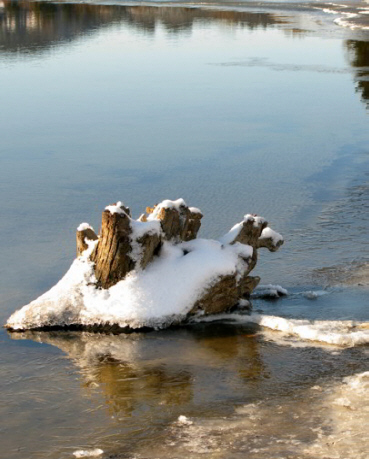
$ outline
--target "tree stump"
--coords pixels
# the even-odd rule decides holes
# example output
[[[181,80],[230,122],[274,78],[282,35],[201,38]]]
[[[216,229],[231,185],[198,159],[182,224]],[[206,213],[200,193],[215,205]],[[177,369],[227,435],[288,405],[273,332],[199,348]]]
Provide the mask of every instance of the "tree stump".
[[[203,215],[197,208],[188,208],[182,199],[175,201],[165,201],[155,206],[146,208],[146,213],[141,215],[138,220],[133,220],[129,209],[120,202],[106,207],[102,214],[102,223],[98,242],[90,257],[94,263],[95,275],[98,287],[108,289],[124,278],[132,270],[143,270],[152,262],[155,256],[160,256],[161,247],[165,241],[175,244],[195,239],[200,228]],[[283,243],[283,238],[268,227],[268,222],[264,219],[255,215],[248,214],[240,224],[234,226],[229,233],[223,237],[223,243],[232,245],[237,243],[252,247],[252,255],[243,259],[241,263],[244,267],[241,276],[239,272],[216,279],[194,305],[190,314],[203,310],[207,315],[226,311],[232,308],[242,299],[248,299],[259,282],[261,278],[249,276],[257,261],[257,249],[265,247],[271,251],[277,250]],[[79,256],[88,246],[85,239],[96,240],[97,236],[87,224],[83,225],[77,233],[77,252]]]

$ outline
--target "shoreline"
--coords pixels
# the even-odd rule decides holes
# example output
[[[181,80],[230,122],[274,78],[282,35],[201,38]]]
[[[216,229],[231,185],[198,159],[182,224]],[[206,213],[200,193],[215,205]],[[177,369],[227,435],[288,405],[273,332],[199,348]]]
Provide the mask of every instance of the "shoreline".
[[[286,3],[275,1],[264,2],[248,1],[203,1],[199,2],[189,1],[149,1],[89,0],[84,4],[107,6],[137,7],[180,8],[243,12],[248,11],[265,13],[270,12],[278,12],[286,14],[307,13],[321,13],[327,18],[331,18],[330,24],[338,26],[340,29],[360,32],[364,32],[369,31],[369,2],[365,0],[358,2],[345,1],[338,3],[323,1],[319,3],[308,2],[286,2]],[[51,3],[66,3],[77,4],[80,2],[65,0],[59,0]],[[43,1],[50,4],[50,0],[31,0],[31,4]]]

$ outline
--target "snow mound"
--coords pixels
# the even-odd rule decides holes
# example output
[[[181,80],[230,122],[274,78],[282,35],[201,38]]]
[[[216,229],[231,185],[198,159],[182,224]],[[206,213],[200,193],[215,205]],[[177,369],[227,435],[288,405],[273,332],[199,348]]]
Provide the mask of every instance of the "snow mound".
[[[128,327],[133,328],[149,327],[160,328],[176,323],[182,320],[205,291],[222,276],[235,273],[241,268],[239,255],[244,258],[252,255],[252,248],[241,244],[224,246],[218,241],[198,239],[174,245],[166,241],[161,250],[161,256],[155,260],[143,271],[132,271],[122,280],[108,289],[96,289],[93,264],[88,258],[97,241],[89,242],[89,249],[79,258],[75,260],[66,275],[50,290],[28,305],[17,311],[9,318],[7,326],[15,330],[55,326],[67,326],[78,324],[87,326],[102,325],[117,325],[122,328]]]

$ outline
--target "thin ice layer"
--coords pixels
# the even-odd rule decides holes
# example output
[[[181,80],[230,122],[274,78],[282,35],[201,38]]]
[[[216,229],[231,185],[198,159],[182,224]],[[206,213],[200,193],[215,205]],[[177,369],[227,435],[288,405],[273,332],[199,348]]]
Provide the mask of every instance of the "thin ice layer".
[[[343,321],[336,320],[330,321],[312,321],[304,319],[292,319],[261,314],[242,314],[235,313],[231,314],[222,314],[214,316],[200,317],[194,319],[198,322],[210,322],[216,320],[225,320],[237,323],[254,323],[268,330],[279,332],[276,337],[277,342],[280,338],[293,337],[301,341],[322,343],[342,347],[352,347],[367,344],[369,343],[369,323],[352,321],[347,320]]]

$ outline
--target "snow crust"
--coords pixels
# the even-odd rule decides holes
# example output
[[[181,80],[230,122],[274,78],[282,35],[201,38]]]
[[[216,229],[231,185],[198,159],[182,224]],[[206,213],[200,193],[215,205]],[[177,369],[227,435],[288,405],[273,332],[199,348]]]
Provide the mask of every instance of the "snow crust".
[[[86,223],[82,223],[78,226],[77,231],[83,231],[87,229],[89,229],[93,230],[92,226],[90,224]]]
[[[246,259],[252,255],[252,247],[237,243],[230,246],[223,246],[219,241],[199,239],[173,245],[166,241],[161,250],[161,255],[143,271],[132,271],[124,279],[108,289],[96,289],[93,265],[88,258],[97,241],[88,241],[89,247],[80,258],[75,260],[67,273],[54,287],[37,299],[13,314],[9,319],[7,325],[14,329],[27,329],[48,326],[57,326],[77,324],[86,325],[115,325],[134,328],[146,327],[161,328],[182,320],[195,303],[220,276],[237,273],[245,268],[245,261],[240,258]],[[138,235],[141,229],[138,224]]]
[[[302,340],[324,342],[324,343],[346,347],[352,347],[369,343],[369,327],[365,329],[366,324],[359,323],[352,321],[312,321],[300,319],[289,319],[276,316],[272,316],[252,314],[249,319],[250,322],[256,323],[263,327],[280,332],[284,334],[296,336]]]
[[[304,341],[322,343],[342,347],[353,347],[369,343],[369,323],[365,322],[345,321],[313,321],[302,319],[292,319],[275,316],[259,314],[254,313],[250,315],[235,313],[231,314],[224,314],[195,318],[194,320],[198,322],[210,322],[216,320],[223,320],[232,321],[238,323],[254,323],[266,329],[279,332],[284,337],[294,337]],[[278,335],[275,339],[279,340]]]

